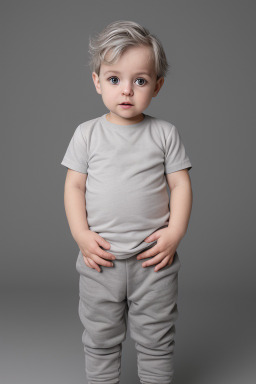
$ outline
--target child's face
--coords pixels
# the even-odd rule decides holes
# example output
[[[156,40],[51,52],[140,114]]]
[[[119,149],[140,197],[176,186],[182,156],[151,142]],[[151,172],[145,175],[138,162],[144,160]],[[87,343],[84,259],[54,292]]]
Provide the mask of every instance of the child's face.
[[[147,108],[151,101],[151,99],[157,95],[164,82],[163,77],[156,81],[156,75],[154,67],[154,63],[151,57],[151,48],[146,46],[139,46],[135,47],[130,47],[118,60],[115,64],[109,65],[102,63],[99,77],[94,71],[92,76],[97,92],[102,95],[103,102],[110,112],[108,118],[108,120],[114,123],[123,125],[128,124],[135,123],[142,120],[142,112]],[[124,102],[128,102],[133,105],[125,108],[120,104]]]

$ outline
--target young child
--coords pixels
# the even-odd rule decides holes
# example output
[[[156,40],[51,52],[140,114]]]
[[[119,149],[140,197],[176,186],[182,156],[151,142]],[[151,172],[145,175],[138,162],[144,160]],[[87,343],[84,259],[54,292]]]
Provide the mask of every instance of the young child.
[[[79,315],[84,328],[82,339],[84,345],[86,373],[89,384],[104,383],[113,384],[120,383],[122,342],[126,339],[127,324],[130,324],[130,336],[134,340],[137,352],[138,374],[142,384],[171,384],[173,375],[175,323],[178,315],[177,305],[179,258],[176,250],[187,229],[192,206],[192,189],[188,172],[192,167],[177,129],[172,123],[143,113],[150,103],[152,98],[158,95],[169,67],[160,41],[145,28],[132,21],[116,21],[107,26],[90,44],[92,76],[95,87],[109,112],[101,116],[82,123],[75,130],[61,164],[68,168],[65,184],[64,199],[66,214],[72,235],[80,250],[76,264],[76,269],[80,275],[79,284]],[[167,183],[170,190],[170,203],[167,188]]]

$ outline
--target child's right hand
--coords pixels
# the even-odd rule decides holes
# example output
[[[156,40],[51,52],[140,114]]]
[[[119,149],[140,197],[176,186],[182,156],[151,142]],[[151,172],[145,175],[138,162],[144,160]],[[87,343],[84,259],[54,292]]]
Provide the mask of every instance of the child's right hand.
[[[83,256],[86,265],[91,268],[95,269],[99,272],[102,272],[98,264],[109,267],[113,267],[113,263],[105,260],[105,259],[114,260],[115,256],[108,252],[103,250],[102,248],[109,249],[111,245],[103,238],[98,234],[88,229],[80,233],[76,241]]]

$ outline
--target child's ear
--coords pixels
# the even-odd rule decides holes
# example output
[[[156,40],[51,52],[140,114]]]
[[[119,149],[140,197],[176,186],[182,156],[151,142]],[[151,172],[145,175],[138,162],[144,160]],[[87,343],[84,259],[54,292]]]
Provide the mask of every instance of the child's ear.
[[[99,76],[94,72],[92,72],[92,77],[97,93],[101,94],[101,89],[100,85]]]
[[[164,83],[164,77],[162,77],[157,80],[153,95],[153,97],[156,97]]]

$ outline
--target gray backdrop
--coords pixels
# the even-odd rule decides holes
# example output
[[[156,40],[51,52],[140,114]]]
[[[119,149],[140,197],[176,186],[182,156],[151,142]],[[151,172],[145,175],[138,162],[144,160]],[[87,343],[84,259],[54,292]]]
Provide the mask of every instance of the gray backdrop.
[[[1,181],[1,355],[0,382],[10,384],[85,383],[84,360],[81,338],[83,329],[78,316],[78,275],[75,269],[78,247],[71,236],[64,209],[63,195],[66,170],[60,164],[75,128],[78,124],[107,112],[100,95],[96,93],[88,66],[88,37],[102,30],[108,23],[118,19],[133,20],[142,24],[161,39],[172,69],[157,98],[153,99],[146,113],[168,120],[177,126],[193,166],[191,173],[194,201],[188,232],[178,248],[182,264],[179,280],[179,316],[176,329],[176,361],[175,384],[256,383],[255,358],[256,354],[255,309],[255,160],[254,150],[256,134],[255,93],[255,2],[246,0],[240,1],[112,1],[25,1],[1,1],[2,74]],[[128,334],[123,347],[121,383],[138,383],[135,348]]]

